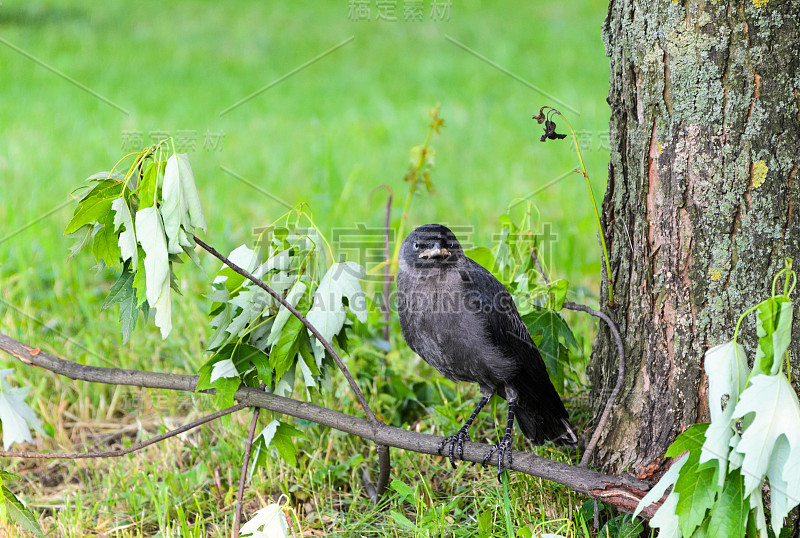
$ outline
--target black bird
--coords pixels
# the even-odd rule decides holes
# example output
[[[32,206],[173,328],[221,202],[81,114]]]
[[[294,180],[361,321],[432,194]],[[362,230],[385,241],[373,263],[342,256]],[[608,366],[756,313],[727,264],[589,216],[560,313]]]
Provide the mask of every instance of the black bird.
[[[504,437],[483,457],[484,466],[494,452],[498,452],[498,479],[504,468],[506,456],[510,466],[513,423],[515,416],[524,436],[538,445],[546,440],[562,445],[577,446],[577,438],[568,421],[568,414],[549,378],[542,358],[518,312],[510,293],[491,273],[464,254],[460,244],[451,230],[439,224],[427,224],[416,229],[405,238],[401,246],[397,278],[398,310],[402,334],[409,347],[450,380],[474,382],[480,386],[482,397],[475,410],[460,430],[439,444],[439,454],[448,443],[450,463],[455,468],[454,448],[462,460],[464,440],[470,440],[469,429],[475,418],[495,392],[508,401],[508,417]]]

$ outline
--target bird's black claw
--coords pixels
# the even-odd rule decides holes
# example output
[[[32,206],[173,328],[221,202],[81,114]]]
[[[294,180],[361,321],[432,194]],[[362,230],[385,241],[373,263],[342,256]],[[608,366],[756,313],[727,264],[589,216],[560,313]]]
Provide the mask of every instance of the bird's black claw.
[[[504,436],[500,443],[493,446],[484,457],[482,461],[483,466],[487,466],[490,458],[496,451],[498,454],[498,471],[497,475],[498,481],[501,481],[501,476],[504,470],[512,465],[512,453],[511,444],[512,440],[511,436]]]
[[[455,434],[445,438],[443,440],[438,447],[438,454],[443,456],[442,451],[444,447],[449,445],[448,455],[451,466],[455,469],[456,465],[455,461],[456,457],[463,460],[463,445],[465,440],[471,441],[469,434],[468,429],[463,428],[456,432]]]

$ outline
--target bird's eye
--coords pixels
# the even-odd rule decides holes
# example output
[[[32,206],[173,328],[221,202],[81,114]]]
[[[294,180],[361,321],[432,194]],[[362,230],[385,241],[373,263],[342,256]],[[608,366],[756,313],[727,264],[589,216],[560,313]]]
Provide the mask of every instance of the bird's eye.
[[[413,244],[413,248],[415,251],[419,250],[419,243],[415,242]]]

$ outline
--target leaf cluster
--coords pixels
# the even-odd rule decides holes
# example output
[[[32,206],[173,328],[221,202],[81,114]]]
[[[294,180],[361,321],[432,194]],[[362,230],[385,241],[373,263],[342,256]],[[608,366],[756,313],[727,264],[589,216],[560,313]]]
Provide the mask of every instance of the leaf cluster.
[[[93,184],[81,198],[64,232],[77,240],[71,249],[71,256],[90,245],[98,265],[121,269],[121,274],[104,303],[103,308],[118,304],[124,343],[129,339],[140,313],[147,319],[151,308],[155,309],[155,321],[164,339],[172,329],[170,288],[180,292],[176,283],[174,264],[181,263],[183,254],[196,261],[193,236],[197,229],[206,230],[205,218],[188,156],[174,152],[167,158],[167,145],[166,140],[122,159],[112,170],[92,175],[86,180]],[[131,157],[133,161],[125,175],[117,169],[125,159]]]
[[[709,536],[730,537],[780,535],[787,513],[800,503],[800,483],[796,480],[800,469],[800,403],[782,368],[791,339],[792,305],[790,297],[796,277],[791,268],[791,260],[786,260],[786,267],[773,281],[773,296],[752,308],[741,317],[739,324],[749,312],[756,311],[758,346],[752,369],[748,365],[744,348],[737,342],[738,326],[733,340],[711,348],[705,353],[705,367],[709,382],[710,423],[693,425],[679,436],[666,453],[666,457],[679,457],[652,490],[639,504],[638,511],[656,501],[672,486],[671,491],[650,522],[652,526],[660,529],[660,536]],[[783,294],[775,294],[775,283],[782,274],[785,282]],[[764,491],[769,491],[770,521],[766,522]]]

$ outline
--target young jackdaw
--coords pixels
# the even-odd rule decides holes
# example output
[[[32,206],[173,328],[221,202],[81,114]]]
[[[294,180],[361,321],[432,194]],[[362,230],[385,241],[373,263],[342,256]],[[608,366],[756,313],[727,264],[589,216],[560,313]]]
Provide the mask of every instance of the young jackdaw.
[[[491,273],[464,254],[460,244],[451,230],[439,224],[427,224],[416,229],[406,237],[401,246],[397,279],[399,317],[402,334],[409,347],[450,380],[473,382],[479,385],[482,397],[474,411],[460,430],[443,440],[439,447],[439,454],[448,444],[450,464],[455,468],[455,454],[463,460],[463,442],[469,438],[469,429],[475,418],[495,392],[508,401],[508,417],[504,437],[483,458],[484,465],[494,452],[498,453],[498,479],[506,464],[511,465],[512,430],[515,416],[525,437],[538,445],[546,440],[562,445],[577,446],[577,438],[568,421],[568,414],[549,378],[542,358],[518,312],[510,293]]]

